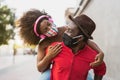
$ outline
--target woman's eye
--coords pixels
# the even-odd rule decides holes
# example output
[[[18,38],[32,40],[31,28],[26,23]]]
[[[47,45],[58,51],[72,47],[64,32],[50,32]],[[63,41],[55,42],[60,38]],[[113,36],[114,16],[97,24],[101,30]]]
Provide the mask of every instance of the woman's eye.
[[[48,22],[47,25],[48,26],[50,26],[52,24]]]

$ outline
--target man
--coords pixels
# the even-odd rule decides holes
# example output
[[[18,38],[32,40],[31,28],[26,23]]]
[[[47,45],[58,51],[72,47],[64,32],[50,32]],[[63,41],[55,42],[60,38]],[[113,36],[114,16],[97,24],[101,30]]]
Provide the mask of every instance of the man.
[[[52,48],[51,46],[53,46],[57,44],[61,44],[62,46],[62,51],[52,60],[53,64],[51,72],[51,80],[85,80],[87,79],[88,71],[91,69],[95,70],[94,71],[94,80],[102,80],[102,78],[106,71],[106,67],[104,62],[100,65],[96,67],[92,67],[91,68],[90,63],[94,61],[95,57],[98,53],[87,45],[87,40],[89,39],[93,39],[93,37],[91,36],[96,27],[94,21],[87,16],[85,15],[81,15],[73,19],[70,15],[69,17],[71,21],[68,26],[67,30],[64,33],[63,38],[63,42],[55,42],[51,44],[52,45],[48,47],[47,52],[55,52]],[[59,51],[59,46],[58,49]],[[57,52],[57,49],[56,50]]]

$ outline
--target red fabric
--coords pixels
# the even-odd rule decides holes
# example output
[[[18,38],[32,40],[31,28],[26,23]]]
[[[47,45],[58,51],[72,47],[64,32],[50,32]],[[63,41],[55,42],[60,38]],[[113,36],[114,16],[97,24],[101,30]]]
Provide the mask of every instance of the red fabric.
[[[86,80],[87,76],[89,70],[91,69],[93,69],[89,66],[90,63],[94,61],[94,59],[97,54],[97,52],[93,50],[88,46],[87,45],[84,47],[85,48],[81,50],[75,54],[72,53],[71,49],[70,49],[67,47],[62,43],[62,50],[53,60],[53,66],[51,72],[51,80]],[[93,68],[94,70],[94,73],[100,75],[104,75],[106,71],[106,67],[104,61],[100,66]],[[59,42],[56,42],[51,45],[54,45],[58,43]]]

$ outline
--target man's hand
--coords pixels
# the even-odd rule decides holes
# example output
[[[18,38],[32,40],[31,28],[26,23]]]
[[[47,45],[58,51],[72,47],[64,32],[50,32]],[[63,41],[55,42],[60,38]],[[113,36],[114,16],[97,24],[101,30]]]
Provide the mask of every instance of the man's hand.
[[[95,58],[95,61],[91,63],[90,64],[91,67],[95,67],[99,65],[103,62],[104,54],[103,52],[99,53],[98,53]]]

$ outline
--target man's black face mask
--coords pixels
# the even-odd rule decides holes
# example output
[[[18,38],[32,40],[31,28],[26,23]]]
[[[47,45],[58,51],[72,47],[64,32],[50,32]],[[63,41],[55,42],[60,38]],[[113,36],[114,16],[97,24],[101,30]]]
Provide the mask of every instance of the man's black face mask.
[[[82,36],[81,35],[74,37],[72,37],[68,36],[65,32],[63,35],[63,41],[66,46],[70,48],[74,47],[75,46],[79,43],[78,38]]]

